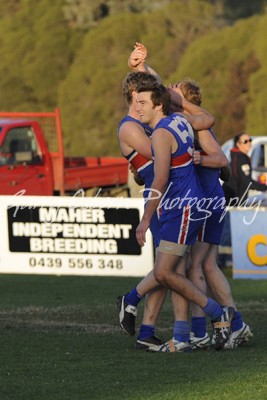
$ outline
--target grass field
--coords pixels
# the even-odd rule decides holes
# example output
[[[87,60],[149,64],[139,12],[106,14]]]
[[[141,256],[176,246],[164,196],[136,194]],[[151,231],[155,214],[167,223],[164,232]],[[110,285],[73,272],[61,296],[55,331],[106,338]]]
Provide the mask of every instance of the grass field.
[[[230,280],[231,285],[238,307],[254,332],[254,338],[247,344],[235,350],[216,352],[212,350],[195,352],[188,354],[166,354],[148,353],[134,350],[135,338],[131,338],[122,333],[118,326],[115,302],[117,295],[126,291],[139,281],[135,278],[84,277],[74,277],[1,275],[0,284],[1,297],[0,312],[1,316],[0,381],[0,400],[121,400],[125,399],[130,400],[222,400],[263,400],[267,398],[267,281],[239,280]],[[171,339],[173,319],[170,301],[168,297],[159,320],[158,335],[165,339]],[[139,324],[142,312],[140,308],[138,319]]]

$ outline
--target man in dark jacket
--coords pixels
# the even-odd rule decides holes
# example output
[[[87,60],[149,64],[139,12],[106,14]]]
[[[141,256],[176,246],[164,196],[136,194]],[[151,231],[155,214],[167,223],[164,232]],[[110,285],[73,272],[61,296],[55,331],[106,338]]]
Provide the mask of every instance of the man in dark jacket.
[[[251,163],[250,158],[248,154],[251,147],[251,142],[252,140],[248,133],[242,132],[234,136],[234,146],[231,150],[231,158],[230,165],[232,174],[230,180],[224,183],[223,186],[227,203],[228,205],[231,198],[237,198],[240,200],[234,204],[238,205],[239,202],[243,203],[243,201],[247,199],[248,195],[248,191],[251,189],[261,191],[267,191],[267,185],[258,182],[252,179],[251,172]]]

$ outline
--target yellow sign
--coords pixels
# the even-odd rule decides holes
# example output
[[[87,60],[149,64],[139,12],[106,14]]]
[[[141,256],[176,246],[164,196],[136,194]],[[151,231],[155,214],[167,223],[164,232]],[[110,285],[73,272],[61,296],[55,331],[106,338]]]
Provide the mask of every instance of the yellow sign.
[[[267,236],[266,236],[262,234],[256,234],[251,237],[248,241],[247,246],[247,250],[248,256],[249,258],[252,263],[258,266],[266,266],[267,264],[267,247],[266,248],[266,255],[259,255],[257,252],[257,246],[259,245],[263,245],[267,246],[267,241]]]

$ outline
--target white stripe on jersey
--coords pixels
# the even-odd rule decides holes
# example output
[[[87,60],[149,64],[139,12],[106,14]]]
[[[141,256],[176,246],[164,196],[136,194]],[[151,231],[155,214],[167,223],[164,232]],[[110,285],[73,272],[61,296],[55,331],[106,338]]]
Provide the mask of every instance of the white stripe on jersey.
[[[190,220],[191,212],[191,208],[187,206],[185,208],[184,206],[182,217],[180,230],[178,238],[178,243],[183,244],[185,244],[188,233]]]
[[[150,160],[143,165],[137,169],[138,172],[143,170],[148,166],[154,162],[151,160]]]

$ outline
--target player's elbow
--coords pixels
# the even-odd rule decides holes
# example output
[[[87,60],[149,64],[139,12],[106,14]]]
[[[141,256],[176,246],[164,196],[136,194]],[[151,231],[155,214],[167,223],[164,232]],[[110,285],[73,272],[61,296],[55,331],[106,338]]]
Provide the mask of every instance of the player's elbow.
[[[214,118],[211,114],[209,117],[210,117],[210,121],[211,127],[214,126],[215,122],[215,116]]]
[[[199,114],[196,119],[195,117],[191,123],[191,124],[195,130],[199,131],[208,129],[212,127],[215,123],[215,119],[212,115],[208,114]]]
[[[212,128],[210,127],[214,126],[215,122],[215,118],[210,114],[209,114],[205,116],[206,123],[208,124],[208,128]]]

